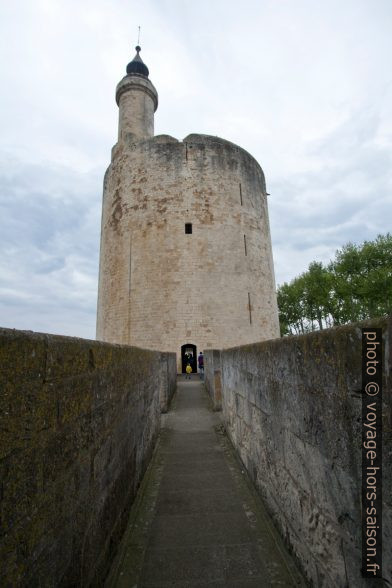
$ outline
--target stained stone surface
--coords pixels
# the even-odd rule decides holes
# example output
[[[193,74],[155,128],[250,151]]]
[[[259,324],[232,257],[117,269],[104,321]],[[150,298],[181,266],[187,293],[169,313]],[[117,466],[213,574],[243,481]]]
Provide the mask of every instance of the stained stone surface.
[[[134,586],[139,588],[166,587],[231,587],[306,586],[271,522],[258,496],[233,452],[216,413],[212,412],[204,386],[198,379],[180,382],[171,410],[165,417],[158,447],[141,489],[117,558],[105,585],[120,588]]]
[[[175,356],[123,346],[81,339],[0,328],[0,586],[21,588],[100,585],[101,580],[107,573],[115,548],[123,533],[134,497],[151,457],[160,427],[160,410],[170,399],[175,381]]]
[[[277,340],[223,350],[215,366],[221,370],[223,417],[227,433],[286,541],[290,545],[309,579],[319,588],[384,586],[382,579],[362,578],[361,521],[362,445],[361,340],[363,327],[377,327],[383,329],[383,464],[382,479],[383,501],[383,576],[388,587],[392,582],[392,398],[391,390],[392,344],[392,319],[384,318]],[[208,365],[216,357],[206,353],[206,378],[212,370]]]
[[[147,137],[136,141],[134,135],[126,135],[113,148],[112,161],[105,175],[103,196],[100,265],[97,317],[97,338],[108,342],[128,344],[148,349],[177,352],[177,371],[181,372],[181,346],[187,343],[196,344],[197,351],[245,344],[280,337],[265,179],[262,169],[251,155],[236,145],[221,138],[193,133],[180,142],[166,136]],[[185,234],[185,226],[192,223],[192,234]],[[129,103],[128,108],[131,116],[133,106]]]

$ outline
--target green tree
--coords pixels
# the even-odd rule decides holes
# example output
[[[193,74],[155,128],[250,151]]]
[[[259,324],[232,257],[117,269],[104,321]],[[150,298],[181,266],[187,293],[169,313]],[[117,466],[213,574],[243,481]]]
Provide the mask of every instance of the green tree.
[[[373,241],[365,241],[361,246],[349,243],[336,252],[335,258],[326,267],[320,262],[311,263],[307,271],[290,282],[278,287],[278,301],[281,330],[282,335],[304,333],[308,331],[386,315],[392,313],[392,237],[389,233],[384,236],[380,235]]]
[[[311,326],[311,330],[314,330],[316,322],[316,328],[323,329],[327,324],[327,318],[330,313],[331,307],[331,299],[332,281],[330,273],[320,262],[312,262],[309,266],[308,271],[303,275],[304,285],[304,304],[305,316]]]
[[[277,293],[281,333],[284,334],[301,334],[305,332],[304,304],[303,299],[304,283],[301,275],[300,277],[296,278],[289,284],[285,283],[279,288]]]

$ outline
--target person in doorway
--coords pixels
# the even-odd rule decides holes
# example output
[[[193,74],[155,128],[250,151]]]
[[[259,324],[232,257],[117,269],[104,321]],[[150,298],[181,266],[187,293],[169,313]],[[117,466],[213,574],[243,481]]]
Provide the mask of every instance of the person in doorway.
[[[198,358],[198,364],[199,368],[200,378],[203,379],[204,373],[204,359],[203,352],[200,352]]]
[[[185,362],[185,366],[189,364],[188,363],[192,365],[192,355],[188,352],[190,351],[186,351],[184,357]]]
[[[192,372],[192,368],[189,362],[186,367],[186,375],[185,379],[189,379],[190,381],[191,377],[190,375]]]

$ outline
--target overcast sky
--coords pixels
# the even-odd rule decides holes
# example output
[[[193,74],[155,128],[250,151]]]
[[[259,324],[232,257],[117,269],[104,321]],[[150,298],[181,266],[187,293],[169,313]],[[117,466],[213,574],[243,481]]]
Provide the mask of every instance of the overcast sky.
[[[115,87],[134,53],[140,23],[142,55],[160,97],[155,120],[155,132],[169,134],[181,140],[191,132],[219,135],[244,147],[259,161],[266,175],[276,278],[278,285],[305,271],[312,260],[327,262],[341,246],[349,241],[359,243],[391,230],[392,174],[391,157],[392,135],[392,0],[242,0],[33,0],[1,2],[0,27],[2,73],[0,155],[0,326],[94,338],[102,188],[102,180],[116,139],[118,110],[114,98]]]

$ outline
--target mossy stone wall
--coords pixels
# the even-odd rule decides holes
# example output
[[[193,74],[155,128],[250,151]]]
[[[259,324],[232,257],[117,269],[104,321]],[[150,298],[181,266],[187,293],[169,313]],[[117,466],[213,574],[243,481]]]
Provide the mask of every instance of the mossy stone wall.
[[[214,350],[210,349],[205,351],[204,355],[205,373],[205,383],[206,389],[211,399],[214,412],[215,411],[222,411],[222,397],[221,374],[221,350]]]
[[[361,326],[383,327],[383,375],[384,379],[383,402],[383,575],[392,584],[392,471],[391,384],[392,320],[385,319],[320,331],[297,337],[288,337],[221,351],[223,399],[223,413],[227,431],[246,468],[265,501],[279,529],[301,564],[312,585],[322,587],[369,586],[369,580],[361,578],[361,421],[362,417],[361,368]]]
[[[0,513],[1,517],[0,558],[0,586],[85,586],[101,584],[127,520],[129,510],[154,448],[160,425],[160,397],[172,389],[175,376],[175,357],[153,351],[80,339],[4,329],[0,329]],[[170,366],[174,366],[174,376],[170,372]]]

